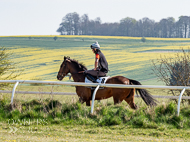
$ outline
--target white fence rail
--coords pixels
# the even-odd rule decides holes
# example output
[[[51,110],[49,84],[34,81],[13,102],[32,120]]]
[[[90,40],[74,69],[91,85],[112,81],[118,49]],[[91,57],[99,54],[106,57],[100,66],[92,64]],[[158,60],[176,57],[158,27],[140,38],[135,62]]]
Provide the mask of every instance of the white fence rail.
[[[37,94],[48,94],[63,95],[67,95],[65,94],[71,95],[75,95],[75,93],[67,93],[51,92],[28,92],[28,93],[25,91],[22,92],[22,91],[17,92],[16,89],[16,88],[19,83],[26,84],[39,84],[56,85],[61,85],[78,86],[89,86],[96,87],[96,88],[93,94],[92,99],[91,113],[93,113],[94,103],[96,92],[97,92],[99,87],[103,87],[118,88],[130,88],[147,89],[160,89],[177,90],[182,90],[179,96],[179,97],[176,98],[176,96],[170,96],[173,99],[178,99],[177,115],[179,116],[181,99],[186,99],[190,99],[190,97],[184,97],[182,98],[182,96],[185,91],[186,90],[190,90],[190,87],[184,86],[163,86],[145,85],[129,85],[111,84],[107,84],[89,83],[70,82],[52,81],[43,81],[25,80],[0,80],[0,83],[15,83],[14,87],[12,91],[11,104],[13,103],[14,95],[16,91],[16,93]],[[9,92],[10,93],[9,91],[0,90],[1,93],[5,93]],[[166,98],[169,96],[167,96],[163,96]],[[160,97],[161,99],[161,96],[157,96]]]

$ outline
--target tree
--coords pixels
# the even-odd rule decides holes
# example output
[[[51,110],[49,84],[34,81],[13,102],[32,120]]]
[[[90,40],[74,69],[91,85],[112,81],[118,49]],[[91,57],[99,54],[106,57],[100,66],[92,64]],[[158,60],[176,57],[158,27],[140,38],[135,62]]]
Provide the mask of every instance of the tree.
[[[84,14],[80,19],[80,20],[81,34],[84,35],[88,35],[89,33],[89,21],[90,23],[89,18],[87,14]]]
[[[102,23],[99,17],[94,20],[90,20],[88,15],[86,14],[85,14],[80,17],[79,16],[76,12],[72,13],[69,13],[64,16],[60,25],[56,32],[58,32],[62,35],[97,35],[118,36],[122,36],[143,37],[151,37],[172,38],[186,38],[190,37],[190,17],[188,16],[183,16],[179,17],[179,20],[177,21],[172,17],[164,18],[157,22],[148,18],[149,17],[145,17],[137,21],[136,19],[128,17],[121,19],[119,23]]]
[[[73,25],[74,35],[79,35],[79,28],[80,24],[79,19],[80,21],[79,15],[79,13],[78,15],[75,11],[72,15],[73,21]]]
[[[63,34],[71,35],[75,35],[79,34],[79,24],[80,26],[79,19],[80,19],[78,14],[75,12],[73,13],[68,13],[64,18],[63,16],[62,23],[61,22],[60,26],[57,30],[57,32],[60,32],[61,34],[65,33]]]
[[[122,35],[129,36],[133,34],[134,28],[135,25],[137,21],[135,19],[128,17],[126,18],[125,18],[121,20],[120,19],[120,23],[119,30],[121,34],[122,32]]]
[[[190,86],[190,49],[189,49],[186,51],[182,49],[180,53],[179,51],[173,58],[169,57],[163,56],[165,57],[159,57],[161,58],[154,61],[152,61],[153,65],[153,70],[156,76],[168,86]],[[170,94],[171,93],[175,96],[179,96],[180,91],[178,91],[170,90]],[[186,91],[184,94],[184,96],[190,96],[190,91]],[[188,102],[190,105],[190,100]]]
[[[190,17],[186,16],[180,16],[179,19],[178,24],[180,32],[180,36],[183,38],[188,38],[189,30],[188,30],[190,27]]]
[[[165,38],[169,37],[168,36],[168,25],[167,21],[168,23],[167,19],[162,19],[161,21],[160,19],[159,26],[160,31],[159,29],[160,35],[160,37]]]
[[[101,20],[98,16],[95,20],[90,20],[89,25],[89,33],[92,35],[104,35],[105,34],[104,31],[106,29],[103,29],[103,25],[104,26],[101,22]]]
[[[20,75],[22,71],[21,69],[17,69],[16,64],[17,66],[17,64],[11,61],[10,58],[12,54],[12,53],[9,52],[7,48],[3,47],[0,47],[0,80],[11,80],[15,79]],[[0,84],[1,89],[2,88],[8,85],[9,84]]]
[[[171,38],[175,36],[174,32],[175,33],[174,27],[175,29],[175,19],[172,17],[168,17],[167,19],[168,23],[167,21],[168,26],[167,24],[168,32],[168,38]]]
[[[155,22],[152,20],[146,17],[142,19],[142,28],[141,26],[143,33],[143,35],[141,36],[146,37],[153,37],[154,26]]]

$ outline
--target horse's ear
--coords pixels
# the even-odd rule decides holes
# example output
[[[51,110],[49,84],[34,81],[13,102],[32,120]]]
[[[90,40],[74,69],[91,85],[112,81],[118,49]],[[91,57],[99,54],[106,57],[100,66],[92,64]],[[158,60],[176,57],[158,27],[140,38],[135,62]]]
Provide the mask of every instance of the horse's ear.
[[[66,61],[71,62],[70,59],[66,59]]]
[[[66,60],[66,56],[64,56],[64,60]]]

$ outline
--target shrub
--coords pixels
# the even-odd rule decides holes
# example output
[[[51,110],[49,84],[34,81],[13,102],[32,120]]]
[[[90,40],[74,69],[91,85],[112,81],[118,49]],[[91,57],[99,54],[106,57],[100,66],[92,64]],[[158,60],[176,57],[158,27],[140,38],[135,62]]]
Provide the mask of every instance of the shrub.
[[[56,35],[53,39],[56,41],[58,37]]]
[[[10,58],[12,55],[13,54],[8,51],[8,48],[4,47],[0,47],[0,80],[13,80],[17,78],[19,76],[20,76],[23,70],[19,69],[17,69],[17,64],[11,61]],[[4,83],[2,84],[0,84],[0,88],[2,89],[4,87],[9,85]]]
[[[142,42],[146,42],[146,38],[144,37],[142,37],[141,40]]]
[[[168,86],[190,86],[190,77],[189,79],[190,73],[190,50],[189,48],[186,52],[182,47],[181,52],[176,53],[174,57],[168,57],[164,56],[163,58],[161,55],[160,59],[154,60],[152,61],[153,65],[153,70],[156,76]],[[180,91],[176,91],[172,90],[169,92],[172,93],[175,97],[176,95],[178,96]],[[184,96],[190,96],[190,91],[185,91]],[[190,105],[190,100],[187,100],[189,103]],[[181,101],[184,102],[184,101],[185,100]]]

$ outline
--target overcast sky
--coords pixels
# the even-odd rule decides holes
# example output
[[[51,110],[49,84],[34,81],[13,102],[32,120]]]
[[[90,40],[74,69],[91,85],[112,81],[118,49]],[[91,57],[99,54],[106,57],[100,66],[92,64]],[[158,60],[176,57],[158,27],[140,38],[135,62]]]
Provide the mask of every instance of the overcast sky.
[[[0,0],[0,35],[56,35],[60,34],[56,32],[64,16],[69,13],[76,12],[81,16],[84,14],[88,14],[89,18],[92,20],[98,17],[100,17],[103,23],[108,22],[119,22],[123,18],[129,17],[134,18],[137,20],[147,17],[158,22],[163,18],[174,17],[177,21],[179,16],[190,16],[190,0]]]

